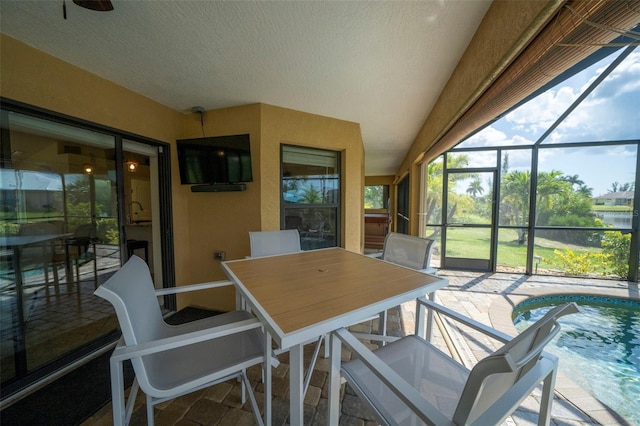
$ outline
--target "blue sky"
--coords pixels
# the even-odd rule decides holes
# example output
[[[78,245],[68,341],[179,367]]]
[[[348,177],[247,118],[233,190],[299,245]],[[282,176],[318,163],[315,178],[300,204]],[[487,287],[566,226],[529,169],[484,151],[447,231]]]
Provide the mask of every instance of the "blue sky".
[[[543,146],[551,146],[555,143],[606,141],[640,139],[640,48],[636,48],[547,138],[543,142]],[[470,138],[460,146],[494,146],[533,145],[541,136],[619,54],[619,50],[525,104]],[[578,175],[593,191],[594,196],[607,193],[613,182],[626,183],[635,181],[636,145],[625,145],[596,148],[572,148],[540,150],[539,167],[541,171],[559,170],[568,175]],[[530,151],[513,150],[509,155],[510,170],[524,170],[530,167]]]

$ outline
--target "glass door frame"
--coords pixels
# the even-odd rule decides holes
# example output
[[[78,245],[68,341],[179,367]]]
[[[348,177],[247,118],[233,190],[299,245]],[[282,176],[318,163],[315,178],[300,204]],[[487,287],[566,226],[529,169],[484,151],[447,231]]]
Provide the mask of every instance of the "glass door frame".
[[[496,270],[497,254],[498,243],[497,236],[498,211],[496,199],[499,200],[499,176],[497,167],[486,167],[455,169],[447,169],[445,160],[443,179],[443,189],[444,201],[442,211],[442,221],[441,258],[441,267],[447,269],[476,270],[474,271],[492,272]],[[492,191],[490,221],[488,224],[479,224],[457,223],[449,222],[448,218],[449,206],[449,176],[455,174],[463,174],[477,173],[492,173]],[[475,228],[489,229],[490,233],[489,255],[487,259],[460,258],[450,257],[447,256],[447,248],[448,232],[449,228],[466,228],[470,229]]]

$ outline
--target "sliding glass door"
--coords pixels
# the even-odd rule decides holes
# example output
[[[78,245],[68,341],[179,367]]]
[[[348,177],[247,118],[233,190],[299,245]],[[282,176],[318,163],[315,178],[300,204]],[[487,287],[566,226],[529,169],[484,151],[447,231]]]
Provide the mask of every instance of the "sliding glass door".
[[[98,131],[5,109],[2,113],[2,140],[0,178],[0,297],[2,398],[88,354],[88,348],[106,344],[117,336],[117,322],[111,305],[93,295],[94,290],[114,273],[134,252],[147,261],[159,287],[170,284],[162,265],[160,226],[160,184],[157,147],[121,138],[118,134]]]

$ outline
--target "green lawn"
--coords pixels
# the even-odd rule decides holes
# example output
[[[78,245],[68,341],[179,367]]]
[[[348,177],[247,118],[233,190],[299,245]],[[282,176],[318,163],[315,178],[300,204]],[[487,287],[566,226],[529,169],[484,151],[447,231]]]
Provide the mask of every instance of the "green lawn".
[[[490,230],[481,228],[449,228],[447,238],[447,256],[452,257],[475,258],[488,258],[490,246]],[[516,230],[510,229],[500,229],[498,237],[498,265],[510,267],[524,268],[526,263],[527,244],[519,244]],[[555,250],[563,250],[568,247],[578,253],[586,252],[599,253],[601,249],[590,247],[582,247],[564,244],[552,240],[536,237],[535,243],[534,256],[539,256],[541,259],[538,265],[538,269],[560,269]]]

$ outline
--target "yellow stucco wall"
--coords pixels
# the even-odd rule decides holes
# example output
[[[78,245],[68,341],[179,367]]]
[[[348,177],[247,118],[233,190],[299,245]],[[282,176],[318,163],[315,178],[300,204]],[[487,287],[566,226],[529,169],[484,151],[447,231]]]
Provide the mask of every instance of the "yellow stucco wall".
[[[284,143],[335,150],[342,152],[343,188],[343,246],[350,250],[360,251],[362,243],[364,152],[359,124],[263,104],[253,104],[206,112],[202,129],[199,115],[178,112],[4,35],[0,35],[0,96],[44,109],[175,145],[175,139],[201,137],[203,130],[206,136],[246,133],[251,134],[253,174],[254,182],[247,184],[247,190],[242,192],[192,193],[189,186],[180,184],[176,150],[172,148],[172,185],[176,279],[178,285],[225,279],[219,262],[213,259],[214,251],[225,251],[228,259],[240,258],[249,254],[248,230],[279,229],[280,211],[280,144]],[[211,291],[193,296],[179,296],[178,307],[193,305],[225,310],[233,308],[233,290]]]
[[[190,249],[188,263],[206,266],[194,270],[190,277],[192,282],[226,279],[219,262],[213,259],[214,251],[224,251],[228,259],[238,259],[250,255],[248,231],[273,230],[280,229],[280,144],[291,144],[340,151],[342,155],[343,185],[344,193],[349,196],[343,196],[343,247],[353,251],[360,251],[363,239],[362,229],[362,212],[364,152],[358,124],[265,104],[251,104],[237,107],[206,111],[204,115],[204,135],[209,136],[249,133],[251,138],[253,177],[253,182],[247,184],[247,190],[239,192],[192,193],[189,186],[182,185],[173,192],[181,192],[188,205],[188,230]],[[232,309],[234,300],[232,289],[210,291],[205,294],[182,299],[180,305],[205,306],[223,310]],[[202,137],[203,131],[198,114],[186,115],[179,138]]]
[[[176,129],[183,118],[182,114],[104,79],[35,49],[4,34],[0,34],[0,57],[1,61],[0,94],[4,97],[78,118],[166,142],[170,142],[175,139]]]
[[[362,223],[363,219],[364,151],[359,124],[269,105],[261,104],[262,123],[260,175],[262,188],[261,219],[261,230],[280,230],[280,145],[285,144],[327,149],[341,152],[342,170],[342,191],[341,195],[342,207],[342,246],[348,250],[361,252],[363,241]]]
[[[176,184],[173,193],[180,193],[188,207],[185,223],[189,242],[188,258],[182,260],[191,267],[190,282],[194,283],[226,279],[220,261],[213,259],[214,252],[224,251],[228,260],[242,258],[250,254],[248,232],[260,229],[260,118],[260,104],[255,104],[230,108],[206,111],[204,115],[204,126],[201,127],[200,116],[196,114],[186,114],[178,139],[203,137],[203,131],[205,136],[215,136],[250,133],[252,157],[253,182],[247,183],[247,191],[235,192],[209,192],[195,193],[190,190],[191,186]],[[234,306],[234,292],[232,286],[185,296],[179,303],[180,307],[189,305],[215,308],[221,310],[231,310]],[[175,252],[176,259],[185,255]],[[178,162],[176,153],[172,162]]]

